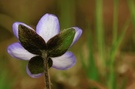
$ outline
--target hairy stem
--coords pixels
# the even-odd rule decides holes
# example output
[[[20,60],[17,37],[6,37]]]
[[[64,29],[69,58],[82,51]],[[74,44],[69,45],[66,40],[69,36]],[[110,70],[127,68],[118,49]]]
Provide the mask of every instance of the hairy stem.
[[[51,89],[50,82],[50,78],[48,68],[49,68],[48,65],[48,61],[49,57],[48,59],[46,52],[43,52],[42,55],[42,57],[44,61],[44,73],[45,85],[45,89]]]

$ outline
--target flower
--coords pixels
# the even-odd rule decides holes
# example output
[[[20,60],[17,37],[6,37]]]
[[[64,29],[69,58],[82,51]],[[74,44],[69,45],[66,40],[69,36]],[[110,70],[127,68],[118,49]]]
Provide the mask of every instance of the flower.
[[[45,52],[46,53],[49,58],[48,62],[49,66],[60,70],[64,70],[69,68],[73,66],[76,62],[76,58],[72,52],[68,51],[67,50],[78,40],[82,33],[82,31],[80,28],[76,27],[72,27],[64,30],[60,32],[60,27],[58,19],[55,15],[49,14],[45,14],[39,21],[36,27],[36,31],[31,27],[21,22],[15,22],[12,27],[13,31],[14,34],[19,41],[8,46],[7,50],[10,55],[15,58],[29,61],[27,67],[26,65],[26,70],[29,76],[36,78],[42,75],[44,71],[43,65],[43,60],[42,56]]]

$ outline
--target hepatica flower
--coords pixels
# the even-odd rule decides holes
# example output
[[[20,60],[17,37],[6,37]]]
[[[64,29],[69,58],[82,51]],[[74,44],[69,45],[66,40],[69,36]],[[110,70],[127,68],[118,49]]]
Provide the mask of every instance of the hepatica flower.
[[[39,21],[36,27],[36,31],[31,27],[21,22],[15,22],[13,25],[13,32],[16,37],[19,41],[8,46],[7,50],[9,54],[13,57],[18,59],[27,60],[28,62],[28,64],[26,68],[28,75],[34,78],[36,78],[40,76],[44,73],[44,63],[48,64],[49,69],[51,67],[61,70],[64,70],[69,68],[73,66],[76,62],[76,58],[72,52],[68,51],[69,48],[78,40],[82,33],[82,31],[81,29],[77,27],[73,27],[65,29],[60,32],[60,27],[59,22],[57,17],[51,14],[45,14]]]

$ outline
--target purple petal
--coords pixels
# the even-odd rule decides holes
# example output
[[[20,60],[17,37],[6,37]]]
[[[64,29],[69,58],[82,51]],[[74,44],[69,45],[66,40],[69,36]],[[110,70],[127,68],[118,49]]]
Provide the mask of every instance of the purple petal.
[[[46,42],[51,38],[60,32],[60,28],[58,18],[55,16],[51,14],[45,14],[39,21],[36,28],[36,32],[42,37],[43,37],[43,38]]]
[[[27,64],[26,69],[26,71],[29,76],[33,78],[37,78],[43,75],[43,73],[35,74],[33,74],[29,71],[28,66]]]
[[[80,37],[82,33],[82,29],[81,29],[77,27],[71,27],[74,28],[76,32],[72,43],[70,47],[77,42],[77,41]]]
[[[22,47],[20,43],[18,42],[19,43],[14,43],[8,46],[7,50],[9,54],[13,57],[18,59],[29,60],[36,55],[30,53]]]
[[[66,52],[66,53],[59,57],[52,58],[53,64],[53,66],[52,67],[60,70],[64,70],[69,68],[73,66],[76,62],[76,58],[72,52]]]
[[[12,28],[15,36],[18,38],[18,29],[19,25],[22,25],[32,30],[34,30],[34,29],[27,25],[21,22],[15,22],[14,24],[13,22]]]

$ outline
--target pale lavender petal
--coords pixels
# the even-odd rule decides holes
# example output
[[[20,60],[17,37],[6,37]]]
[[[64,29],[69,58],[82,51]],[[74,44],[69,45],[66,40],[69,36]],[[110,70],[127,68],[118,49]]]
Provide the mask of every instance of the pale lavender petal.
[[[36,74],[32,74],[29,69],[27,64],[26,69],[26,71],[29,76],[33,78],[37,78],[43,75],[43,73]]]
[[[70,47],[74,44],[75,44],[82,34],[82,29],[81,29],[77,27],[71,27],[74,28],[76,32],[72,43]]]
[[[43,38],[46,42],[51,38],[60,32],[60,27],[58,19],[55,15],[49,14],[45,14],[39,21],[36,28],[36,32],[42,37],[43,37]]]
[[[66,53],[59,57],[52,58],[53,64],[53,66],[52,67],[60,70],[64,70],[69,68],[73,66],[76,62],[76,58],[72,52],[66,52]]]
[[[13,22],[12,28],[15,36],[18,38],[18,29],[19,25],[22,25],[32,30],[34,30],[34,29],[27,25],[21,22],[15,22],[14,24]]]
[[[15,58],[25,60],[29,60],[33,57],[35,56],[35,55],[28,52],[28,51],[23,48],[19,42],[15,42],[17,43],[14,43],[8,46],[7,50],[10,55]]]

